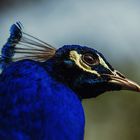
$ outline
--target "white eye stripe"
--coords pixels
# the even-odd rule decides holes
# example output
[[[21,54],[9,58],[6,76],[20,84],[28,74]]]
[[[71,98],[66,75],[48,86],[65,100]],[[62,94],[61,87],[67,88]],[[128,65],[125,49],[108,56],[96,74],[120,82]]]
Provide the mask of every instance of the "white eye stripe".
[[[99,58],[100,64],[112,72],[112,71],[103,59],[99,54],[97,54]]]
[[[108,69],[112,74],[116,75],[116,70],[111,70],[109,67],[99,54],[98,53],[99,60],[101,65]]]

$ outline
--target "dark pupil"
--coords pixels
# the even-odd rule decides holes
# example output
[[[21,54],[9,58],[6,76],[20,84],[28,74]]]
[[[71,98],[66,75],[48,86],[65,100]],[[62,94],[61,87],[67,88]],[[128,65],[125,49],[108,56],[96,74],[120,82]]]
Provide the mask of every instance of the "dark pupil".
[[[93,64],[97,61],[96,60],[92,55],[88,54],[87,54],[83,56],[83,60],[88,64]]]

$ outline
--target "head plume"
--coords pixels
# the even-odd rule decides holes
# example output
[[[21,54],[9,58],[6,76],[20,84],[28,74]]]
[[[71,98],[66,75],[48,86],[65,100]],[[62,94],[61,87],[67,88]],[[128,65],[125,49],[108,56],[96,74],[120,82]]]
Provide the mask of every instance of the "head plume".
[[[31,59],[37,61],[45,61],[55,55],[56,49],[49,44],[31,35],[24,32],[22,28],[22,24],[20,22],[16,22],[18,23],[12,25],[10,29],[10,36],[7,41],[5,45],[3,47],[1,53],[1,61],[6,62],[7,64],[11,62],[20,60],[25,59]]]

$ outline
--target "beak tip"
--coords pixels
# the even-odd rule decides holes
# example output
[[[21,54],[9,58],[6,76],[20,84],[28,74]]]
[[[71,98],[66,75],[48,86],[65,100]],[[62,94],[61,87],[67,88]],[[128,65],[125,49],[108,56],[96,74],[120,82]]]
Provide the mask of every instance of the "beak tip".
[[[125,78],[118,76],[120,75],[115,75],[114,77],[114,74],[111,78],[110,82],[116,85],[122,86],[121,87],[121,89],[124,90],[128,90],[138,92],[140,92],[140,85],[139,85],[133,81],[130,80],[124,77]]]
[[[140,85],[139,85],[134,82],[134,91],[139,92],[140,92]]]
[[[126,86],[125,89],[128,90],[135,91],[136,92],[140,92],[140,86],[134,82],[133,85],[131,81],[131,84],[125,85]]]
[[[137,88],[137,92],[140,92],[140,86],[138,87]]]
[[[127,90],[135,91],[136,92],[140,92],[140,86],[137,84],[135,83],[131,84],[133,83],[130,84],[126,85],[128,84],[124,85],[124,89]]]

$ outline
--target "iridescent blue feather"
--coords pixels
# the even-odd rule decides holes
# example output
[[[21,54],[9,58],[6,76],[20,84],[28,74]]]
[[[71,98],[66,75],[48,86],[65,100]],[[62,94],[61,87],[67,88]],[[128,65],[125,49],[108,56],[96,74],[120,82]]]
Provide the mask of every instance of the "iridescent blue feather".
[[[21,33],[22,27],[21,29],[21,24],[17,22],[17,23],[12,25],[10,29],[10,36],[7,41],[5,45],[3,47],[1,51],[1,68],[4,69],[8,64],[12,62],[12,59],[15,53],[14,51],[15,47],[19,42],[22,36],[22,31]]]

